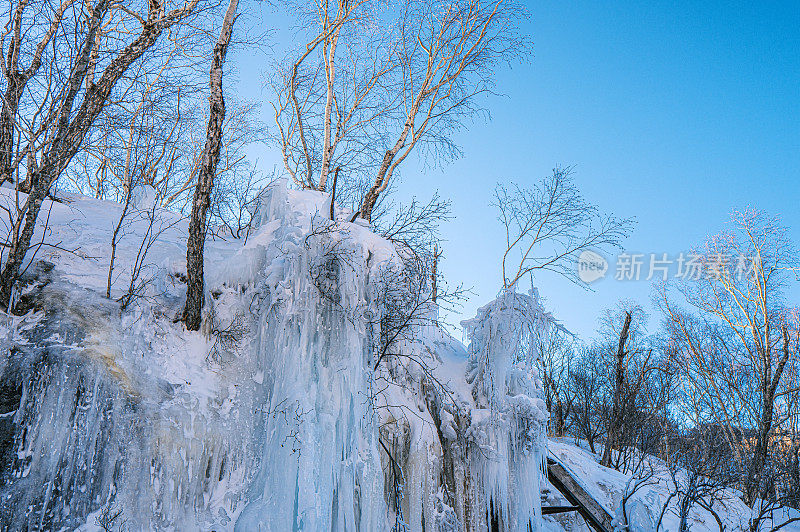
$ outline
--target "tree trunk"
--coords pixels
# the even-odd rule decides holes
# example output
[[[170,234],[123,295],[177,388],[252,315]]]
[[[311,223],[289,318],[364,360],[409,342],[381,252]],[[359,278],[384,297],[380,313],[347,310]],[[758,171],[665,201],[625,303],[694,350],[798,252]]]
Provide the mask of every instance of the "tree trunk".
[[[388,187],[395,166],[408,154],[408,150],[401,156],[400,161],[394,162],[396,156],[406,145],[406,141],[414,126],[414,118],[419,108],[419,104],[421,96],[419,96],[408,113],[407,118],[402,131],[393,147],[385,153],[374,183],[366,193],[359,210],[361,217],[368,222],[371,221],[371,215],[380,194]],[[412,137],[412,142],[416,141]]]
[[[42,55],[45,48],[51,41],[57,30],[66,11],[74,0],[62,1],[49,28],[42,37],[37,46],[28,69],[20,70],[19,60],[23,37],[21,32],[22,18],[27,2],[18,3],[13,18],[12,24],[14,29],[7,60],[3,68],[6,80],[6,91],[4,95],[0,115],[0,185],[6,181],[13,181],[13,175],[16,165],[14,161],[14,132],[20,100],[30,79],[37,73],[42,64]]]
[[[587,436],[587,442],[591,451],[592,455],[597,455],[596,451],[594,443],[595,443],[595,439],[593,433],[592,435],[591,430],[589,430]]]
[[[762,485],[763,472],[768,458],[769,450],[769,437],[773,427],[775,395],[786,363],[789,357],[789,333],[785,326],[782,328],[783,342],[782,354],[771,380],[765,380],[762,390],[762,411],[755,451],[750,462],[746,481],[745,502],[750,505],[758,497],[765,495]],[[765,358],[766,363],[771,363],[771,358],[768,353]]]
[[[612,413],[603,454],[601,461],[601,466],[610,467],[613,447],[617,446],[618,440],[618,433],[621,425],[622,391],[624,383],[625,370],[624,366],[625,348],[629,332],[629,327],[632,319],[630,312],[627,312],[619,340],[617,355],[615,386],[612,409]]]
[[[2,112],[0,115],[0,184],[9,181],[13,182],[12,157],[14,142],[14,123],[18,108],[21,91],[19,87],[20,83],[25,81],[17,72],[11,72],[7,77],[7,82],[8,86],[3,99],[2,106]]]
[[[336,30],[331,36],[327,45],[327,53],[325,52],[326,47],[323,47],[323,55],[325,59],[326,81],[327,82],[326,101],[324,116],[324,128],[322,158],[320,178],[318,185],[318,189],[323,192],[326,190],[327,181],[330,170],[331,158],[333,154],[333,147],[331,143],[331,116],[334,99],[333,85],[335,74],[335,56],[339,33],[340,30]]]
[[[334,176],[329,201],[329,216],[331,221],[336,221],[335,216],[335,198],[338,179],[340,168],[341,167],[337,166],[334,172]]]
[[[556,424],[554,432],[554,436],[558,437],[562,437],[564,434],[564,425],[565,425],[563,404],[560,396],[556,395]]]
[[[371,215],[380,193],[385,189],[386,181],[386,174],[397,152],[398,151],[393,149],[386,152],[380,168],[375,182],[367,192],[363,200],[359,211],[361,218],[367,221],[371,221]]]
[[[438,262],[440,255],[438,244],[434,244],[433,260],[431,270],[431,298],[433,303],[436,304],[438,295]]]
[[[225,16],[219,37],[214,49],[210,74],[210,113],[207,128],[207,134],[192,206],[187,245],[187,296],[184,312],[184,320],[188,330],[198,330],[200,326],[204,295],[203,260],[206,229],[206,216],[210,201],[220,150],[222,131],[226,111],[222,87],[223,68],[236,16],[238,0],[230,0]]]
[[[11,312],[11,300],[13,288],[30,245],[40,209],[49,187],[36,186],[30,195],[22,229],[15,241],[12,241],[5,264],[0,275],[0,307],[7,311]],[[32,181],[35,185],[41,179],[50,179],[46,177],[33,176]],[[12,238],[17,236],[18,226],[12,232]]]

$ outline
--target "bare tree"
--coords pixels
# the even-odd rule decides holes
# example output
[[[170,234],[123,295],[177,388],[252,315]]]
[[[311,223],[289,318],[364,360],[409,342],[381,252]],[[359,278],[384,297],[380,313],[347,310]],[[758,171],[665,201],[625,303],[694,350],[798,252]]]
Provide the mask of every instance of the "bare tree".
[[[794,319],[795,312],[785,306],[783,299],[783,287],[796,267],[797,256],[784,230],[777,220],[755,210],[733,213],[731,229],[709,239],[695,257],[703,267],[703,275],[661,289],[659,299],[666,316],[670,336],[681,359],[682,374],[708,421],[720,427],[741,469],[741,487],[747,504],[774,497],[775,478],[770,474],[777,436],[794,413],[791,407],[797,392],[796,384],[790,377],[797,363],[798,328]],[[675,301],[676,292],[691,310],[682,310]],[[758,519],[754,519],[753,530],[759,529]]]
[[[611,458],[612,450],[620,439],[619,434],[622,424],[623,408],[622,404],[623,400],[622,396],[625,383],[626,344],[628,340],[632,316],[630,311],[626,311],[623,325],[619,335],[619,340],[616,355],[613,398],[611,416],[606,438],[606,443],[601,461],[601,465],[609,467],[611,463]]]
[[[201,164],[194,196],[189,226],[189,236],[187,244],[187,293],[183,319],[188,330],[198,330],[200,326],[202,309],[204,302],[204,281],[203,276],[204,244],[207,224],[206,215],[210,202],[214,179],[219,158],[223,125],[225,117],[225,104],[222,85],[223,68],[234,25],[237,15],[238,0],[230,0],[223,22],[219,38],[214,48],[210,76],[210,112],[208,122],[205,147],[202,154]]]
[[[640,459],[638,466],[626,483],[617,511],[616,520],[620,523],[616,526],[624,530],[629,530],[628,504],[639,491],[643,489],[658,483],[657,471],[651,462],[645,459]]]
[[[545,406],[551,414],[549,430],[552,436],[563,437],[569,424],[575,399],[572,388],[569,384],[572,363],[575,353],[574,338],[560,329],[554,328],[548,330],[538,331],[534,340],[535,349],[539,364],[544,394]]]
[[[481,110],[477,96],[490,91],[495,68],[501,63],[524,56],[530,44],[519,32],[518,23],[526,16],[523,8],[511,0],[497,0],[487,3],[469,0],[455,2],[410,0],[387,4],[372,0],[315,2],[311,11],[291,4],[304,15],[301,19],[309,30],[307,44],[286,62],[275,85],[275,139],[281,147],[285,170],[299,186],[325,191],[332,168],[341,168],[342,176],[362,190],[353,207],[364,219],[371,220],[379,197],[389,189],[398,166],[415,150],[440,162],[458,152],[450,136]]]
[[[571,426],[575,436],[585,439],[592,453],[597,455],[596,442],[604,435],[607,428],[607,415],[606,411],[610,410],[608,392],[610,388],[607,381],[607,373],[604,369],[605,362],[600,347],[592,346],[582,350],[579,357],[571,363],[568,384],[573,401],[571,412]]]
[[[465,120],[481,111],[476,97],[492,90],[493,71],[499,64],[518,58],[528,50],[528,41],[520,35],[517,24],[525,17],[525,9],[510,0],[483,2],[476,0],[465,0],[456,2],[407,1],[398,16],[397,33],[400,41],[395,49],[397,82],[396,112],[389,113],[393,126],[388,130],[393,131],[371,184],[360,206],[361,217],[369,221],[378,196],[386,190],[398,166],[418,147],[445,156],[456,155],[457,149],[449,136],[452,132],[462,127]]]
[[[375,8],[369,0],[327,2],[320,0],[312,3],[296,2],[288,4],[304,28],[310,29],[305,46],[277,68],[279,73],[274,84],[276,96],[273,106],[277,132],[274,138],[281,148],[285,170],[299,186],[326,191],[329,173],[333,167],[342,168],[345,174],[352,174],[362,168],[358,156],[368,149],[366,142],[377,137],[367,129],[381,111],[378,101],[379,81],[391,67],[381,32],[374,36]]]
[[[674,444],[665,459],[672,486],[672,490],[663,504],[655,527],[657,531],[661,529],[663,518],[668,511],[675,513],[679,519],[679,532],[689,531],[688,519],[691,511],[696,505],[710,513],[717,523],[719,531],[723,532],[725,528],[718,511],[724,504],[726,496],[725,490],[731,485],[732,479],[730,469],[727,465],[730,449],[713,426],[699,425],[687,430],[675,430],[672,434]],[[670,503],[676,499],[676,507],[670,510]]]
[[[184,192],[196,177],[196,165],[195,132],[199,114],[192,104],[194,88],[185,81],[179,82],[164,74],[174,68],[184,72],[183,80],[191,76],[185,69],[170,66],[157,72],[152,79],[146,66],[138,65],[133,79],[125,81],[133,86],[124,87],[127,92],[138,92],[120,101],[111,102],[97,120],[91,136],[63,174],[61,184],[78,192],[98,198],[124,203],[133,181],[145,186],[154,187],[156,204],[168,206],[175,200],[167,201],[170,196],[178,196],[177,190]]]
[[[668,408],[674,397],[674,391],[677,384],[669,355],[655,339],[646,334],[646,316],[641,307],[631,302],[621,302],[616,308],[606,311],[601,329],[601,339],[591,352],[601,360],[588,365],[587,370],[603,372],[602,376],[589,376],[589,382],[600,383],[600,393],[598,398],[600,422],[604,425],[605,443],[600,464],[625,472],[634,471],[643,454],[658,454],[661,450],[670,426]]]
[[[251,228],[252,216],[256,209],[261,190],[270,183],[269,177],[264,177],[256,169],[244,167],[238,170],[219,173],[215,179],[215,184],[210,205],[208,225],[210,231],[215,237],[226,238],[247,238]]]
[[[440,224],[451,219],[450,212],[450,201],[442,199],[436,192],[429,202],[423,203],[414,198],[407,204],[388,205],[386,214],[381,214],[380,218],[374,221],[374,231],[393,243],[405,256],[430,273],[432,286],[438,281],[434,265],[442,257],[442,251],[440,247]]]
[[[0,37],[5,94],[0,122],[3,179],[14,179],[18,191],[29,192],[22,202],[17,195],[17,216],[11,228],[10,244],[0,275],[0,307],[9,308],[13,288],[33,236],[41,206],[52,186],[81,147],[119,80],[133,64],[155,45],[163,31],[184,21],[194,12],[200,0],[190,0],[168,10],[165,2],[155,1],[144,3],[113,3],[107,0],[85,3],[64,0],[56,3],[19,1],[9,4],[9,22]],[[20,179],[20,170],[25,171],[25,180]]]
[[[124,293],[116,300],[120,302],[120,311],[124,312],[130,304],[139,299],[148,297],[148,291],[152,288],[153,275],[147,275],[147,271],[152,271],[152,264],[147,262],[147,257],[152,247],[165,232],[173,228],[180,219],[172,217],[163,217],[163,211],[154,203],[143,207],[136,206],[131,213],[131,219],[127,222],[132,226],[137,225],[144,228],[144,232],[139,234],[137,250],[130,268],[128,283]],[[109,267],[109,282],[107,294],[110,298],[111,275],[113,270]]]
[[[500,185],[496,188],[494,204],[499,211],[499,218],[505,228],[506,246],[502,261],[503,284],[506,289],[515,286],[520,279],[536,271],[554,271],[575,282],[579,282],[576,264],[580,253],[587,250],[619,247],[621,242],[633,228],[633,220],[601,215],[596,207],[590,204],[583,198],[570,177],[571,168],[555,168],[553,173],[532,189],[514,188],[510,190]]]
[[[106,291],[106,298],[111,298],[111,291],[116,258],[117,248],[120,240],[124,235],[126,227],[130,222],[129,215],[132,208],[132,201],[133,187],[129,187],[122,204],[122,210],[119,219],[112,232],[111,247],[107,280]]]

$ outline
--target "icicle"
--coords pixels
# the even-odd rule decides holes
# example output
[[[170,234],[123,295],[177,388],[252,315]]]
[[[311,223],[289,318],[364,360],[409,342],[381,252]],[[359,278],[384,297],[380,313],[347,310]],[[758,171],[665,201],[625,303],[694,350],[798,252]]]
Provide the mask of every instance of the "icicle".
[[[477,405],[487,411],[484,416],[473,414],[470,436],[473,443],[472,470],[476,472],[475,485],[482,487],[478,497],[486,506],[490,502],[498,518],[508,530],[525,532],[530,522],[537,531],[541,526],[540,479],[545,473],[543,458],[546,454],[546,423],[548,415],[545,408],[531,349],[532,338],[539,330],[556,325],[553,319],[542,307],[534,290],[526,296],[507,289],[495,300],[479,309],[476,318],[462,322],[470,339],[470,360],[468,376]]]

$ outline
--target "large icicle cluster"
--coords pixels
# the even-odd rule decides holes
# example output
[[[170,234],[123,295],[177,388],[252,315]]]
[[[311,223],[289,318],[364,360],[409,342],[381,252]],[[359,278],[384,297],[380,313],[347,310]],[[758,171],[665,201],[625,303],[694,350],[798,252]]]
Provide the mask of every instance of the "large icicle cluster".
[[[264,227],[270,228],[272,240],[258,254],[266,259],[254,276],[254,295],[260,308],[253,346],[264,372],[263,401],[266,415],[259,475],[253,486],[253,498],[238,520],[236,530],[380,530],[386,528],[386,508],[383,495],[383,476],[371,403],[370,370],[373,359],[372,341],[374,334],[366,316],[379,312],[371,292],[370,276],[379,263],[392,259],[388,256],[374,256],[377,251],[348,232],[367,232],[354,224],[345,231],[323,216],[296,212],[289,203],[285,187],[274,186],[266,193],[260,214]]]
[[[477,407],[472,413],[472,422],[467,434],[472,444],[470,456],[472,471],[484,506],[493,510],[498,520],[508,530],[524,532],[530,524],[538,528],[541,519],[540,484],[546,457],[546,425],[548,414],[541,398],[541,385],[537,374],[533,340],[537,334],[547,328],[556,326],[553,319],[542,307],[534,290],[529,294],[520,294],[513,290],[504,290],[498,298],[479,309],[475,318],[461,322],[470,340],[467,382],[472,383],[472,393]]]
[[[172,334],[171,324],[155,321],[145,305],[121,320],[115,303],[60,279],[57,272],[38,269],[19,300],[31,310],[13,321],[8,337],[14,339],[0,366],[2,399],[2,486],[0,490],[0,525],[5,530],[71,530],[88,521],[103,518],[109,530],[121,530],[124,522],[129,529],[167,529],[181,522],[185,529],[224,528],[232,523],[253,456],[250,438],[241,438],[253,430],[252,401],[246,361],[225,368],[204,357],[209,348],[202,339],[194,345]]]

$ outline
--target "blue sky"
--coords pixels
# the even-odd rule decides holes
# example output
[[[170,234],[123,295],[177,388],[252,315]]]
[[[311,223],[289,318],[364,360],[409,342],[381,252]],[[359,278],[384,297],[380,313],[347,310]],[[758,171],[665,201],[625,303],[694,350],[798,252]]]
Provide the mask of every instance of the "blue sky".
[[[501,228],[489,201],[496,182],[532,184],[559,165],[574,165],[576,182],[586,197],[606,212],[638,219],[634,234],[624,243],[627,251],[676,255],[723,228],[732,209],[753,206],[781,216],[796,243],[800,243],[800,2],[583,2],[545,1],[528,4],[532,18],[524,27],[534,41],[534,58],[498,73],[497,88],[504,95],[487,99],[491,120],[478,119],[455,138],[465,155],[439,171],[409,164],[404,168],[399,196],[428,198],[435,190],[452,200],[454,219],[443,227],[446,256],[442,269],[450,282],[472,286],[474,292],[461,311],[465,318],[495,295],[500,286]],[[593,335],[602,310],[625,298],[647,304],[651,291],[649,282],[599,281],[591,293],[552,275],[540,274],[534,279],[549,308],[571,330],[587,339]],[[234,55],[238,92],[248,98],[265,99],[259,84],[268,65],[264,57],[240,53]],[[274,39],[287,39],[278,19],[265,10],[261,17],[249,17],[248,24],[277,28]],[[267,164],[275,159],[266,147],[258,156]]]

